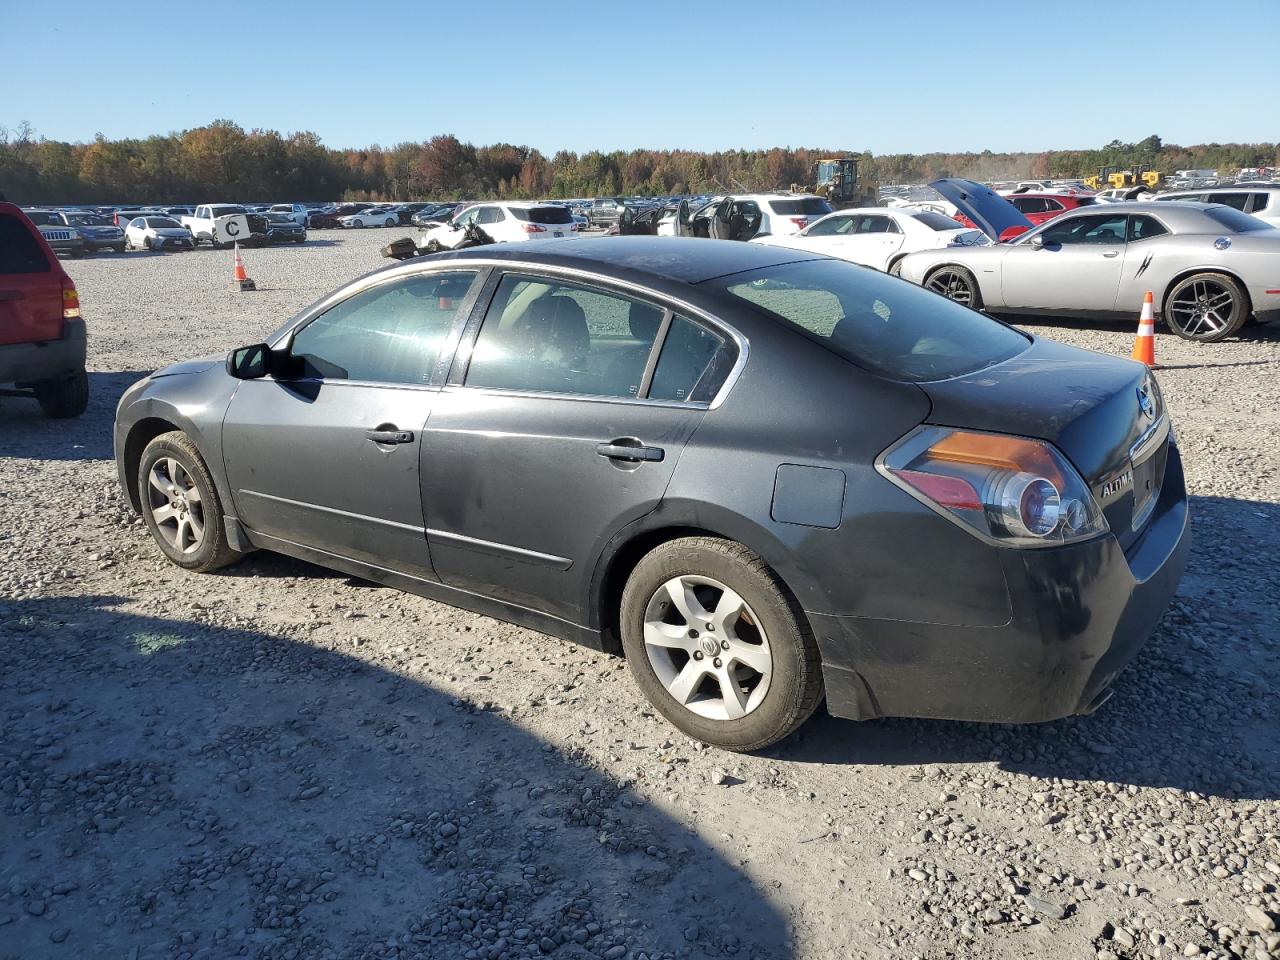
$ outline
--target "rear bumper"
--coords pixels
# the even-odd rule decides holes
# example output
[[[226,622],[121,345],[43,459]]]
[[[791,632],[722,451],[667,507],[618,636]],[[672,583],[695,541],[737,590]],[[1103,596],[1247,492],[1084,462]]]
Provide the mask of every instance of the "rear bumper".
[[[1176,447],[1171,445],[1163,490],[1145,533],[1126,553],[1112,535],[1068,547],[1046,550],[999,550],[1013,610],[1008,623],[997,627],[965,627],[812,614],[808,616],[820,646],[829,712],[854,719],[895,716],[1015,723],[1042,722],[1091,711],[1104,701],[1114,680],[1145,643],[1166,609],[1185,570],[1190,544],[1188,507],[1181,461]]]
[[[86,328],[82,319],[64,320],[63,338],[56,340],[6,345],[0,346],[0,384],[12,384],[23,388],[41,380],[55,379],[76,373],[84,369],[86,357]]]

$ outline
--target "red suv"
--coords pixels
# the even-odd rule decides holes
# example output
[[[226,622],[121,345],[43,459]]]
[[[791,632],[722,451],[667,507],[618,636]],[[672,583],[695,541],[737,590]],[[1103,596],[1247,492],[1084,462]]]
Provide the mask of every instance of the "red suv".
[[[1097,204],[1095,197],[1088,195],[1044,194],[1022,193],[1003,196],[1006,200],[1016,207],[1033,225],[1039,225],[1061,214],[1085,205]],[[954,218],[969,229],[976,229],[976,225],[962,214],[957,214]]]
[[[0,385],[10,385],[0,391],[0,395],[34,396],[48,416],[63,418],[79,416],[87,407],[86,334],[75,286],[58,261],[47,241],[16,205],[0,201]]]

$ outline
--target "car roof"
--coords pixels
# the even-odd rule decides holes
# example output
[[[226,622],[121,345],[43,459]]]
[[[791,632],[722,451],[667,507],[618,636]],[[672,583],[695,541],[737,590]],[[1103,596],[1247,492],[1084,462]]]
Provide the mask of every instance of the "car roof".
[[[628,271],[632,276],[643,275],[695,284],[720,276],[786,263],[821,258],[814,255],[778,246],[684,237],[620,236],[515,244],[489,245],[436,255],[442,259],[466,260],[470,259],[522,261],[599,272],[603,266]]]

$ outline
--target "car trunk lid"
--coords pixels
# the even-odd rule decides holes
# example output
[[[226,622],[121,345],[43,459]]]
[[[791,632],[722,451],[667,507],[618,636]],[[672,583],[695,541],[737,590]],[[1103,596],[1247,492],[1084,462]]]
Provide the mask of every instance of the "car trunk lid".
[[[1088,484],[1121,546],[1126,548],[1140,536],[1156,502],[1164,475],[1169,427],[1157,386],[1144,367],[1127,360],[1107,357],[1047,340],[1035,339],[1027,351],[994,366],[955,379],[921,384],[933,403],[929,421],[943,425],[965,427],[1047,440],[1068,458]]]
[[[999,242],[1010,229],[1017,228],[1020,233],[1033,227],[1032,222],[1011,203],[986,186],[969,180],[946,178],[933,181],[930,185],[995,242]]]

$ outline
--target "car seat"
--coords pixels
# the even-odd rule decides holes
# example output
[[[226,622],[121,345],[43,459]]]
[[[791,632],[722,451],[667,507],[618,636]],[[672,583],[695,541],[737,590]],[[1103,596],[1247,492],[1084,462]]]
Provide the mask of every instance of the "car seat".
[[[610,395],[633,397],[637,395],[648,357],[662,320],[663,310],[642,302],[631,302],[628,315],[628,324],[631,336],[638,342],[621,350],[608,366],[602,386],[605,393]]]
[[[566,295],[541,296],[533,301],[513,324],[511,330],[514,361],[527,370],[527,388],[541,390],[559,390],[571,385],[577,386],[576,392],[584,392],[579,382],[586,376],[583,366],[590,347],[590,335],[584,311],[578,303]]]

